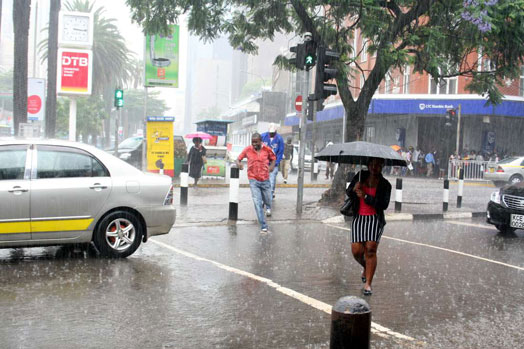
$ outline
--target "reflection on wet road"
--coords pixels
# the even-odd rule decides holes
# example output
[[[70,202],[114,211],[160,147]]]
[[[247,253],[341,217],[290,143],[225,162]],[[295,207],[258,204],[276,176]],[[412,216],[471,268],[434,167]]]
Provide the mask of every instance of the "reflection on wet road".
[[[73,251],[65,248],[15,249],[0,250],[0,310],[2,314],[0,333],[6,347],[41,347],[68,348],[75,346],[98,348],[162,347],[173,348],[321,348],[329,346],[330,307],[340,297],[352,294],[361,297],[360,269],[350,254],[348,232],[345,226],[330,226],[315,223],[299,224],[282,222],[273,226],[271,234],[261,235],[255,225],[175,228],[169,235],[155,238],[126,260],[108,260],[95,258],[90,251]],[[378,252],[379,262],[372,296],[367,298],[373,313],[374,331],[372,338],[372,348],[426,347],[431,348],[517,348],[524,340],[520,327],[524,320],[523,292],[524,234],[502,235],[479,220],[388,223]]]

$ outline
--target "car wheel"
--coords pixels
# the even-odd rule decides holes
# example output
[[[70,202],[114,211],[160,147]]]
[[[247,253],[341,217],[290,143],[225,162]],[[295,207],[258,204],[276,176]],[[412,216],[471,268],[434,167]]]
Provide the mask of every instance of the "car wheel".
[[[508,226],[506,225],[495,225],[495,226],[501,233],[505,233],[510,234],[508,233],[512,233],[517,229]]]
[[[511,176],[509,180],[509,183],[512,184],[516,184],[522,182],[523,179],[521,175],[516,174],[512,176]]]
[[[100,222],[94,236],[94,243],[102,256],[112,258],[124,258],[134,253],[141,243],[143,233],[143,229],[139,220],[131,213],[124,211],[115,211],[104,217]]]

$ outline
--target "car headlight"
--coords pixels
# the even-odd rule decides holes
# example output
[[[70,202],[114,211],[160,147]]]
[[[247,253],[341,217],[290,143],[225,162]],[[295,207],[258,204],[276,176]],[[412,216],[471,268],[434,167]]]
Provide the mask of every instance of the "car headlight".
[[[498,204],[502,203],[501,202],[500,191],[496,191],[491,194],[491,196],[490,200]]]
[[[123,160],[125,160],[129,159],[130,156],[131,158],[131,153],[123,153],[121,154],[120,154],[119,158]]]

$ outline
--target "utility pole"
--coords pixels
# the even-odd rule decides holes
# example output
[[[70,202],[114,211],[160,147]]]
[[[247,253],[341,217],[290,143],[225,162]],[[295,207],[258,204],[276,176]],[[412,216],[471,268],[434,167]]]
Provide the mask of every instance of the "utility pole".
[[[459,156],[460,136],[461,118],[461,104],[459,104],[458,107],[458,112],[457,127],[456,146],[456,153],[457,157]]]

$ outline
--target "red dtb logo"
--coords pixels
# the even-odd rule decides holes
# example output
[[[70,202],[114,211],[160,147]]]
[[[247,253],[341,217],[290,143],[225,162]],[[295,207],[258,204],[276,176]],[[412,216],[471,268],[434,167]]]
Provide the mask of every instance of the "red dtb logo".
[[[220,172],[220,168],[217,166],[208,166],[207,169],[207,173],[212,174],[219,174]]]
[[[165,79],[165,69],[163,68],[158,68],[157,71],[157,77],[163,79]]]

